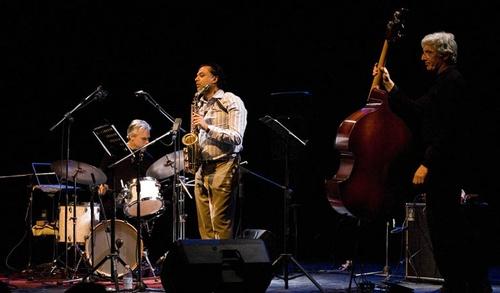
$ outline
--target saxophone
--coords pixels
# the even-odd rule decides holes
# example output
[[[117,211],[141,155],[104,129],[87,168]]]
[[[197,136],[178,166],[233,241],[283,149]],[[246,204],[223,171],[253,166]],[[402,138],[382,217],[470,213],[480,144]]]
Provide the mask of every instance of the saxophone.
[[[201,150],[199,145],[198,138],[199,129],[193,125],[191,120],[191,126],[190,133],[185,134],[182,138],[182,142],[185,146],[183,149],[185,171],[191,174],[195,174],[201,164],[200,154]],[[191,113],[199,113],[199,99],[206,93],[209,88],[208,84],[195,94],[191,104]]]

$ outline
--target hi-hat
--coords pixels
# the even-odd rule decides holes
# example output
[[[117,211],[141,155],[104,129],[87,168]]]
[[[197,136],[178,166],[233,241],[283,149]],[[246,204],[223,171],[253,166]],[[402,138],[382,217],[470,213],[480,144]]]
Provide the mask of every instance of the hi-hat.
[[[180,151],[170,153],[164,156],[163,156],[151,165],[146,172],[146,176],[155,178],[161,180],[169,177],[175,174],[175,171],[179,172],[184,170],[184,161],[183,150],[178,150]],[[177,161],[176,168],[178,170],[174,170],[174,161]],[[176,156],[176,158],[173,157]]]
[[[107,178],[104,172],[100,169],[92,165],[81,162],[70,160],[60,160],[52,163],[52,168],[57,175],[62,179],[68,178],[68,181],[84,184],[90,185],[91,184],[101,184],[106,182]],[[68,167],[68,176],[66,176],[66,167]],[[92,174],[94,175],[95,181],[92,178]]]

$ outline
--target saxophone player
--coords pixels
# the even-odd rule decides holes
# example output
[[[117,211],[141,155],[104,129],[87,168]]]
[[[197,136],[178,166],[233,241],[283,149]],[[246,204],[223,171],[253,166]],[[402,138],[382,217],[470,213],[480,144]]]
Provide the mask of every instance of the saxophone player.
[[[197,111],[192,113],[191,120],[192,126],[198,129],[197,133],[200,152],[200,165],[195,175],[195,185],[194,189],[199,233],[202,239],[228,239],[233,238],[233,231],[239,172],[240,153],[243,147],[243,138],[247,122],[247,111],[241,98],[234,94],[224,90],[224,76],[222,68],[216,64],[201,64],[196,74],[195,82],[199,99]]]

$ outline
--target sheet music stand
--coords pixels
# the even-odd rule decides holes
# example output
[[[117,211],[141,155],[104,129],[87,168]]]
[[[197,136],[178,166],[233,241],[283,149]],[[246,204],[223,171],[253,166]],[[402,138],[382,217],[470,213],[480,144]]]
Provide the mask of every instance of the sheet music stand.
[[[126,157],[135,156],[134,152],[130,149],[123,138],[112,124],[104,124],[106,125],[99,126],[93,129],[93,133],[109,156],[115,155],[121,157],[126,155]],[[94,242],[92,239],[92,256],[91,256],[93,268],[83,280],[92,274],[108,260],[110,260],[111,277],[114,282],[116,291],[119,291],[117,265],[118,265],[117,261],[121,263],[125,268],[128,264],[120,257],[115,240],[116,225],[115,227],[116,219],[116,201],[113,196],[113,216],[111,217],[110,246],[110,254],[106,255],[98,264],[95,264],[94,259]],[[121,160],[110,165],[109,167],[114,166],[125,159],[121,159]],[[91,235],[93,238],[94,231],[92,226],[91,229]],[[139,258],[139,268],[141,264]],[[138,187],[138,194],[140,190]],[[92,209],[91,211],[91,217],[92,215]],[[140,245],[138,249],[140,251]],[[140,239],[138,239],[139,244]]]
[[[93,133],[96,137],[108,155],[112,157],[112,152],[118,157],[123,157],[129,153],[133,154],[132,150],[128,146],[126,142],[116,129],[114,125],[110,124],[106,124],[97,127],[93,129]]]
[[[283,210],[283,253],[272,263],[273,268],[281,262],[283,272],[284,288],[288,290],[289,272],[289,263],[294,264],[321,292],[325,292],[321,286],[298,262],[291,253],[288,252],[287,244],[289,236],[288,229],[290,203],[289,202],[291,198],[289,184],[289,168],[288,164],[289,158],[288,150],[289,144],[294,143],[303,146],[305,146],[307,142],[300,139],[280,122],[269,115],[259,118],[259,120],[269,127],[280,136],[281,136],[284,142],[284,181]]]
[[[138,158],[136,162],[137,168],[137,183],[136,187],[137,201],[137,244],[137,259],[138,267],[137,277],[138,275],[136,289],[141,290],[147,289],[142,280],[142,254],[141,250],[142,244],[141,202],[140,169],[143,154],[141,150],[145,150],[148,146],[153,144],[164,137],[177,131],[174,123],[174,128],[153,140],[148,143],[139,149],[131,150],[123,138],[113,125],[105,124],[94,129],[93,133],[99,141],[107,153],[111,156],[110,150],[114,150],[121,153],[114,156],[119,157],[121,154],[124,157],[106,167],[112,168],[129,157]],[[94,268],[95,271],[107,258],[119,257],[117,258],[125,267],[125,264],[117,254],[115,249],[114,254],[113,251],[115,240],[114,236],[115,212],[111,223],[112,247],[111,254],[107,256],[99,265]],[[116,267],[113,269],[113,260],[111,263],[111,269],[114,276],[115,284],[117,284],[117,280]],[[116,201],[114,200],[114,206],[113,210],[115,210]],[[176,127],[179,127],[180,122],[179,120]],[[154,291],[152,287],[147,290]]]

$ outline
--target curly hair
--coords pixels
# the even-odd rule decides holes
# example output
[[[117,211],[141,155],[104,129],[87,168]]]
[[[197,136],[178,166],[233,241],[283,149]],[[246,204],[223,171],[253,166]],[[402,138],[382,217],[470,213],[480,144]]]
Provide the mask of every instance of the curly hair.
[[[432,46],[438,53],[440,55],[444,57],[449,57],[448,60],[449,63],[453,64],[457,63],[457,55],[458,47],[453,34],[446,32],[437,32],[426,35],[421,42],[422,49],[426,45]]]

